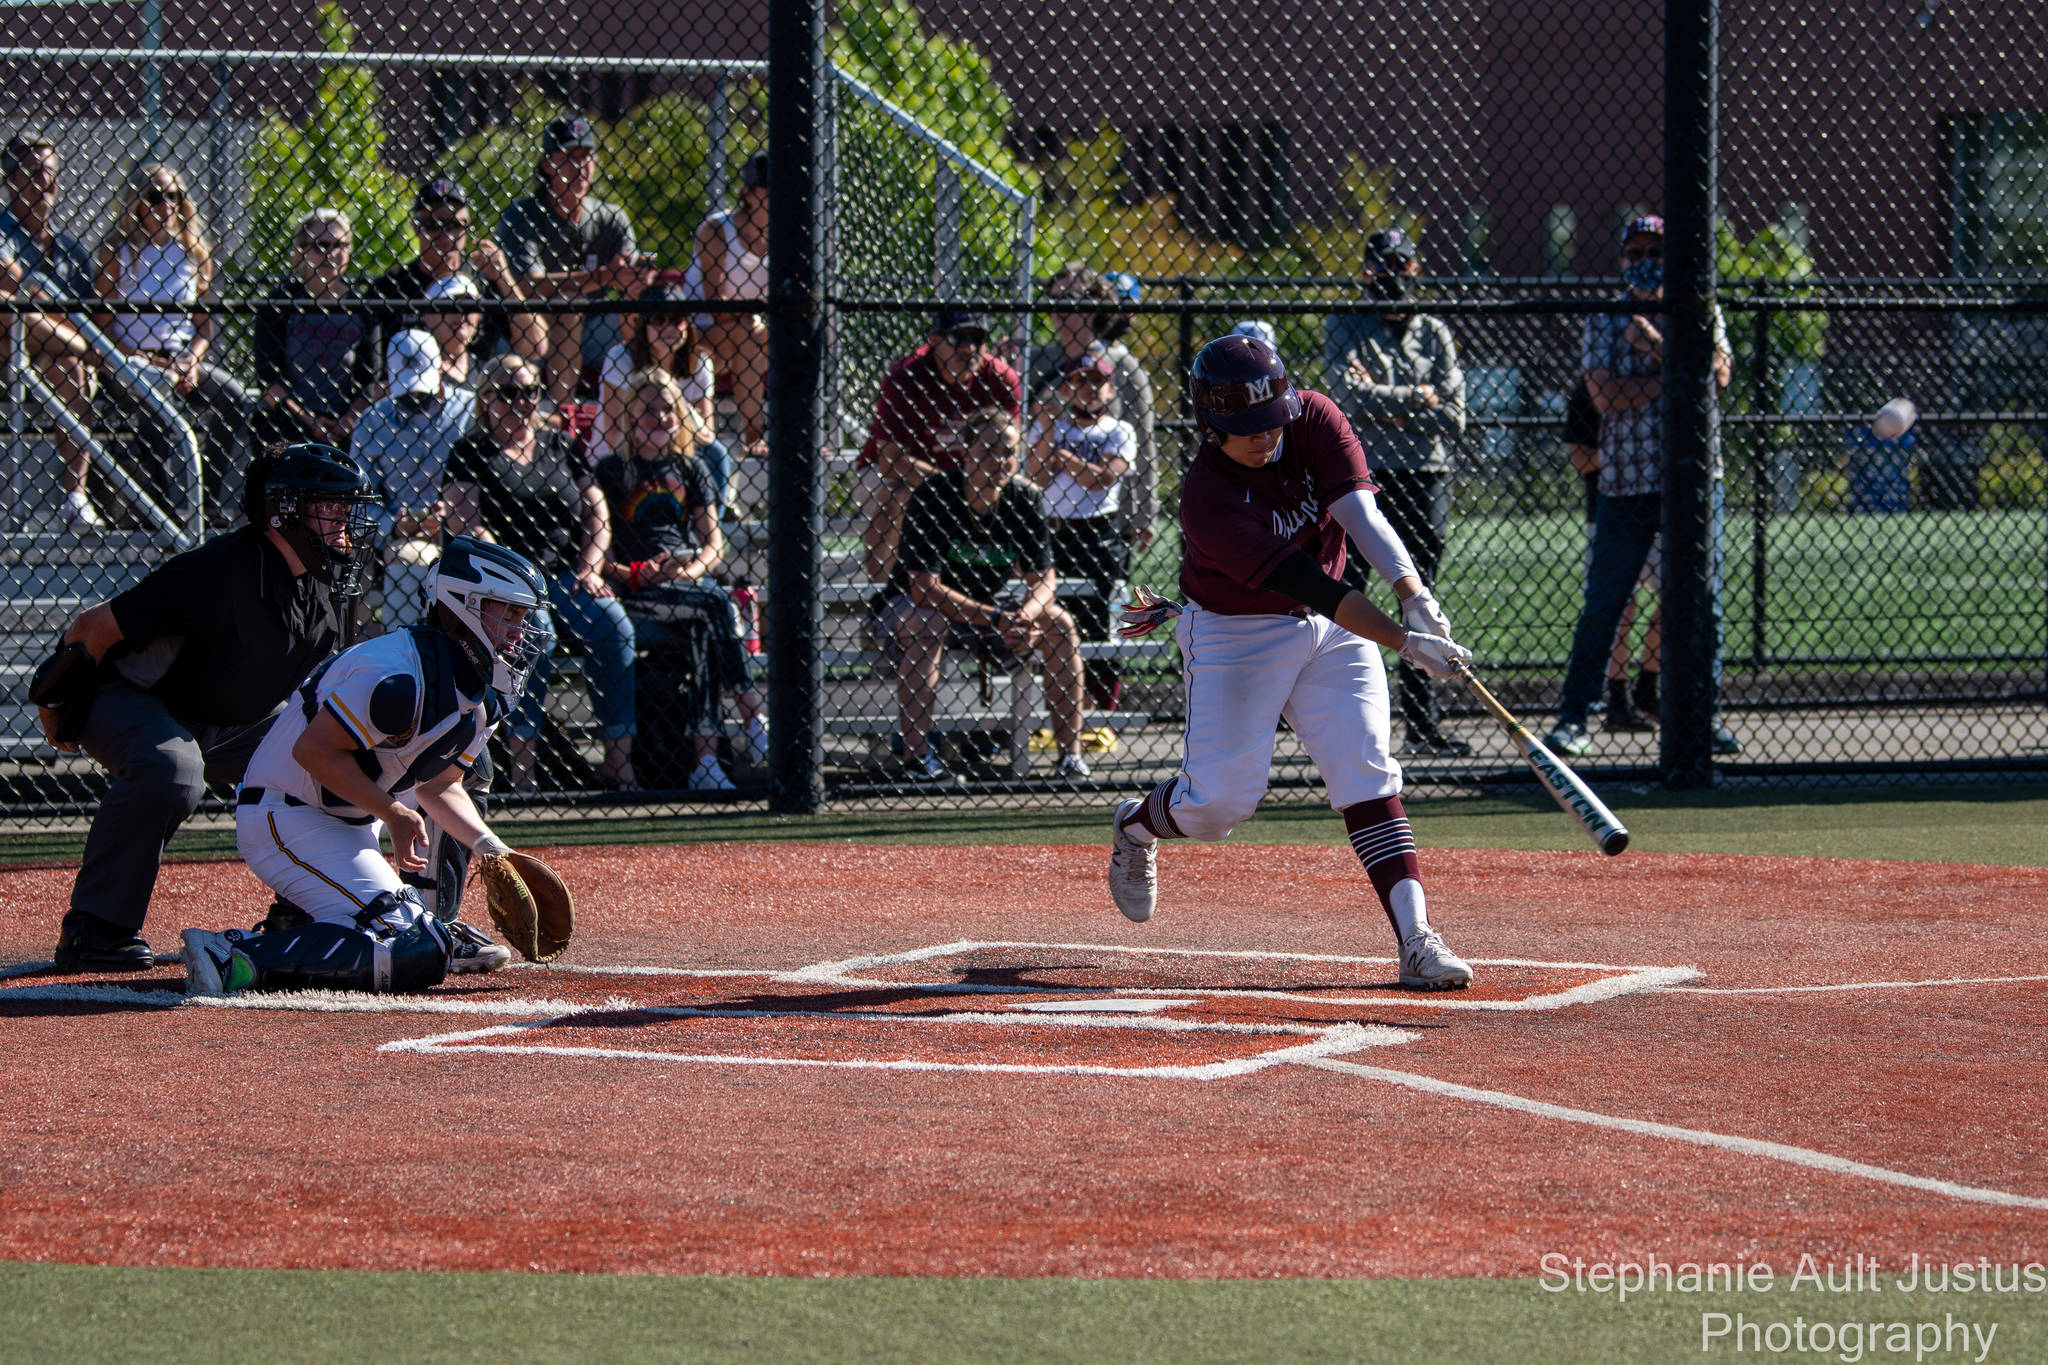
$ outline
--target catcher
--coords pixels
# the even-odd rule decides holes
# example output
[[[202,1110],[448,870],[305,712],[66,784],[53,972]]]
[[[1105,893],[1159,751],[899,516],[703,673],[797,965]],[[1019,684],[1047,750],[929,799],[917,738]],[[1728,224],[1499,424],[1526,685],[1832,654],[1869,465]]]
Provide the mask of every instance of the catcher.
[[[510,962],[510,952],[461,920],[435,918],[399,874],[423,871],[429,850],[424,816],[472,852],[501,930],[531,961],[552,958],[567,945],[574,913],[559,881],[538,861],[513,852],[487,829],[461,782],[552,641],[546,624],[544,587],[531,563],[501,546],[462,536],[446,545],[426,591],[430,608],[420,622],[344,651],[305,683],[251,759],[237,798],[237,845],[251,869],[287,904],[253,932],[188,929],[183,933],[188,995],[220,995],[246,989],[426,990],[449,974],[491,971]],[[390,831],[397,870],[379,852],[380,825]]]

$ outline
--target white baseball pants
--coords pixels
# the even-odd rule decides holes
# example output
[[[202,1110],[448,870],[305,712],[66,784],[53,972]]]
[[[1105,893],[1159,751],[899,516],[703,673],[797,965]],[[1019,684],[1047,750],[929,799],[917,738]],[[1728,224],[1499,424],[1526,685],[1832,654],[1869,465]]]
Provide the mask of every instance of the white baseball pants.
[[[269,887],[318,920],[355,926],[355,914],[381,894],[401,892],[402,881],[379,847],[382,822],[354,826],[311,807],[287,805],[279,795],[267,793],[259,804],[238,807],[236,817],[238,849],[253,873]]]
[[[1400,793],[1403,773],[1391,751],[1388,683],[1379,647],[1320,615],[1220,615],[1189,604],[1175,626],[1183,661],[1187,719],[1183,762],[1168,809],[1173,822],[1190,839],[1220,841],[1255,810],[1268,785],[1279,719],[1285,717],[1317,766],[1333,809]]]

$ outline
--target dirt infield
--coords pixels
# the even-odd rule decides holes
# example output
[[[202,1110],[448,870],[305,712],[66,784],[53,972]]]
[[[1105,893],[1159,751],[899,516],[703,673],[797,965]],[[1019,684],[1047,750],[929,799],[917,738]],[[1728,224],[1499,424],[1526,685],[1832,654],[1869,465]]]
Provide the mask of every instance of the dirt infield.
[[[62,868],[0,872],[0,1077],[0,1258],[130,1264],[813,1275],[1534,1276],[1543,1254],[1796,1262],[1800,1254],[2048,1260],[2048,1151],[2043,1150],[2048,871],[1963,866],[1668,855],[1426,853],[1434,917],[1481,972],[1473,992],[1423,997],[1393,989],[1390,932],[1346,848],[1168,848],[1157,920],[1130,926],[1106,904],[1102,848],[785,845],[563,850],[552,856],[583,901],[585,927],[560,969],[519,968],[410,999],[276,998],[184,1005],[176,966],[126,980],[41,973],[69,881]],[[168,867],[150,932],[249,923],[267,899],[238,864]]]

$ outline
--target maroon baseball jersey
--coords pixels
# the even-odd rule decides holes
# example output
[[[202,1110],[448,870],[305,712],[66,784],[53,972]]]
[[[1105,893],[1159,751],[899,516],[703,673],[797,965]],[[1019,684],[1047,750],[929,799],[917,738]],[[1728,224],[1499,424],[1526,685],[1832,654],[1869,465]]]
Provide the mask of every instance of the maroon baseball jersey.
[[[917,459],[934,462],[942,469],[959,465],[963,452],[958,430],[968,416],[984,408],[997,407],[1016,417],[1020,411],[1019,379],[1014,369],[995,356],[986,356],[964,386],[949,385],[940,378],[928,341],[892,367],[881,385],[874,421],[857,463],[871,465],[878,459],[882,442],[894,443]]]
[[[1259,586],[1291,548],[1300,547],[1332,578],[1342,577],[1346,553],[1344,531],[1330,516],[1330,503],[1355,488],[1376,491],[1361,445],[1337,406],[1323,394],[1298,389],[1304,415],[1285,427],[1279,459],[1255,470],[1233,463],[1213,444],[1205,441],[1186,475],[1181,504],[1183,547],[1180,587],[1184,596],[1207,610],[1230,615],[1285,613],[1299,609],[1297,601]]]

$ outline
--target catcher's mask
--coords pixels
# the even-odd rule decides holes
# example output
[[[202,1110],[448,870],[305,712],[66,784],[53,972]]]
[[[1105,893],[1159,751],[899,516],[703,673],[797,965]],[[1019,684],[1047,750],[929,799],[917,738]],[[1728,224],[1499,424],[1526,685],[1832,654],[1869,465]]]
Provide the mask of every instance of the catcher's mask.
[[[346,452],[325,444],[303,443],[279,448],[251,463],[243,505],[250,522],[277,530],[307,569],[320,573],[339,596],[359,595],[366,586],[367,567],[378,546],[376,514],[379,499],[375,484]]]
[[[499,545],[463,535],[450,540],[443,548],[425,592],[434,619],[490,685],[510,699],[519,696],[533,668],[552,648],[553,636],[544,613],[546,597],[538,572],[522,555]]]

